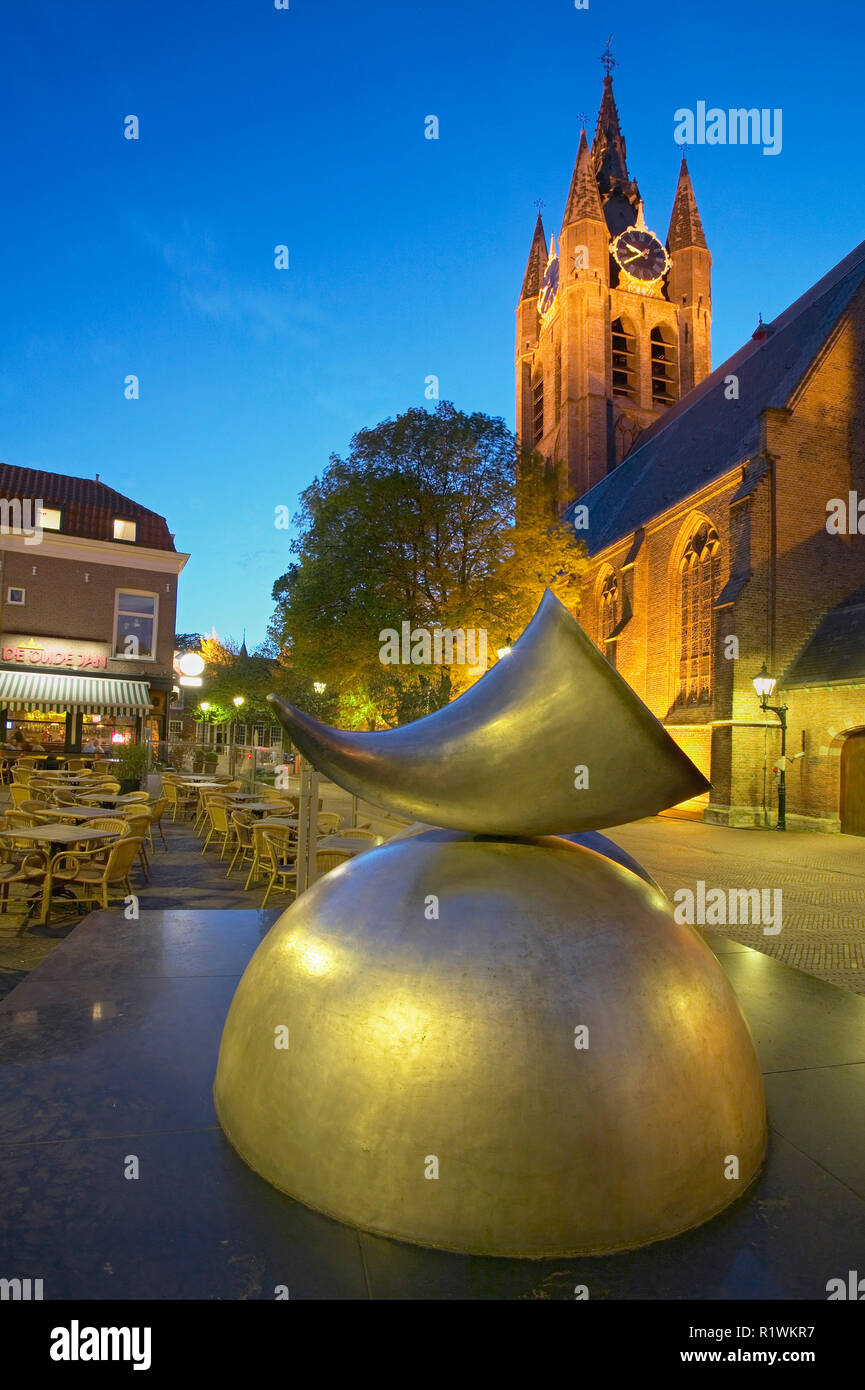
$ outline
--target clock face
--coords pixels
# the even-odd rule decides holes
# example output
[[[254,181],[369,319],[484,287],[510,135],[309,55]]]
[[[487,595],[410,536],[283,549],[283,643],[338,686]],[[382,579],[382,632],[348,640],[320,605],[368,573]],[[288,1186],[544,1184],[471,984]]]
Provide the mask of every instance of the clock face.
[[[547,313],[552,309],[557,291],[559,278],[559,267],[558,258],[551,257],[544,274],[538,299],[538,310],[542,315]]]
[[[664,275],[669,267],[669,258],[665,248],[651,232],[631,227],[620,234],[613,243],[612,250],[614,258],[621,269],[633,278],[647,283],[658,280]]]

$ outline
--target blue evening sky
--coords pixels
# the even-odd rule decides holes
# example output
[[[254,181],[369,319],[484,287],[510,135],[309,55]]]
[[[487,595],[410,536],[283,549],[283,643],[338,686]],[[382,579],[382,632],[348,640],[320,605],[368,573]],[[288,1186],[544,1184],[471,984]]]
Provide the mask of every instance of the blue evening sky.
[[[783,152],[766,157],[759,147],[701,146],[689,152],[689,165],[714,263],[713,348],[717,365],[752,332],[759,312],[771,319],[862,239],[863,19],[858,3],[755,3],[630,5],[564,0],[364,0],[291,0],[288,12],[265,0],[45,0],[27,6],[2,0],[2,268],[0,272],[0,460],[102,480],[166,516],[179,547],[193,555],[181,580],[178,628],[262,640],[271,608],[270,585],[288,564],[290,533],[273,529],[274,507],[288,506],[356,430],[424,402],[424,379],[437,374],[442,396],[463,409],[502,415],[513,428],[513,316],[540,196],[548,231],[558,232],[584,110],[593,133],[603,75],[598,56],[612,31],[616,93],[632,175],[638,179],[649,225],[665,239],[680,155],[672,137],[676,107],[782,107]],[[124,400],[124,377],[140,377],[140,400]],[[128,114],[140,117],[140,140],[122,138]],[[289,246],[289,270],[274,269],[274,246]],[[440,140],[424,139],[424,117],[440,120]]]

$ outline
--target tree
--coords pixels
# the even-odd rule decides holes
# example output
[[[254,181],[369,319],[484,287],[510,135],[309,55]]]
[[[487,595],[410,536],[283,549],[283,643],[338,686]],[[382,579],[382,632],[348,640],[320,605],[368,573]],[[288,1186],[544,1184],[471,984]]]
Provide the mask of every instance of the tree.
[[[514,514],[517,443],[503,421],[479,413],[467,415],[443,401],[432,414],[418,407],[355,435],[348,458],[332,457],[322,476],[302,493],[292,549],[297,558],[273,586],[276,608],[270,627],[271,642],[304,693],[316,680],[339,692],[341,722],[351,727],[407,722],[447,703],[482,673],[463,664],[381,664],[382,632],[435,628],[484,631],[489,656],[524,629],[548,583],[573,607],[586,552],[570,531],[540,508],[522,507],[518,526]]]

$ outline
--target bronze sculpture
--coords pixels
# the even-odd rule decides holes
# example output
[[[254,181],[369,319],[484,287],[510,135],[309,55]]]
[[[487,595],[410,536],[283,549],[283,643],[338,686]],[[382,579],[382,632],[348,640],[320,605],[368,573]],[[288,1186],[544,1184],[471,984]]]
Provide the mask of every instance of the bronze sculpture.
[[[394,733],[346,736],[281,707],[292,738],[340,784],[411,811],[466,821],[450,828],[416,828],[326,875],[284,913],[257,950],[238,987],[224,1031],[214,1088],[220,1123],[242,1157],[267,1180],[308,1205],[358,1227],[423,1245],[482,1254],[534,1257],[626,1249],[670,1236],[705,1221],[741,1194],[759,1169],[766,1145],[765,1100],[754,1045],[727,978],[697,930],[674,923],[668,902],[653,882],[586,846],[520,829],[567,815],[555,828],[563,834],[611,823],[629,797],[658,809],[707,785],[665,732],[548,594],[501,676],[492,671],[451,707]],[[522,726],[539,739],[518,795],[507,796],[494,731],[512,748]],[[433,773],[428,754],[443,727],[446,747],[463,751],[450,788],[446,777],[412,791],[409,745],[421,775]],[[588,765],[587,799],[553,787],[562,765]],[[537,753],[548,725],[557,761],[541,764]],[[485,816],[468,769],[496,799]],[[666,791],[653,792],[645,767]],[[593,707],[585,692],[604,692]]]

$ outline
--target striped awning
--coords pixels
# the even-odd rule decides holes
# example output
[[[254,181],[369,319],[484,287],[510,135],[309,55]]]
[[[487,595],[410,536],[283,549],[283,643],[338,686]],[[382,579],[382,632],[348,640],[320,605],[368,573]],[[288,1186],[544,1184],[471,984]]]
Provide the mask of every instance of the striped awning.
[[[0,708],[23,710],[45,709],[51,711],[71,710],[92,713],[107,713],[131,715],[152,709],[148,683],[140,681],[30,672],[0,671]]]

